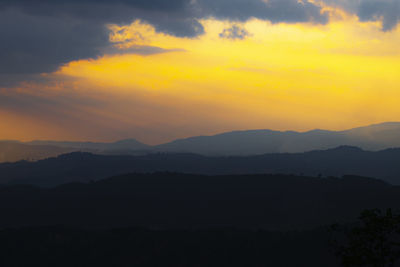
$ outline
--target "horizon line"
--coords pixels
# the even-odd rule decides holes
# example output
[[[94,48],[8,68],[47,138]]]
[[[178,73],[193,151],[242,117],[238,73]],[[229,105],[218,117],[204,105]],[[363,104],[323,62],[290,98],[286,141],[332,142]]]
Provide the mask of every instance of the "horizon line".
[[[138,142],[141,144],[153,147],[169,143],[180,140],[184,140],[193,138],[206,137],[212,137],[232,133],[248,132],[263,131],[267,131],[283,133],[290,133],[288,132],[303,134],[312,132],[317,131],[336,132],[336,133],[349,131],[359,129],[377,126],[392,124],[399,124],[400,127],[400,121],[388,121],[386,122],[374,123],[372,124],[359,126],[351,128],[347,128],[340,130],[331,130],[318,128],[314,128],[309,130],[298,131],[294,130],[275,130],[266,128],[252,129],[247,129],[226,131],[213,134],[198,135],[176,138],[165,142],[153,144],[148,144],[139,140],[136,138],[127,138],[117,139],[113,141],[104,141],[78,140],[69,140],[61,139],[63,140],[49,139],[36,139],[23,141],[21,140],[14,140],[10,139],[0,140],[0,142],[14,142],[18,143],[27,144],[34,142],[48,142],[71,143],[77,143],[110,144],[130,140]]]

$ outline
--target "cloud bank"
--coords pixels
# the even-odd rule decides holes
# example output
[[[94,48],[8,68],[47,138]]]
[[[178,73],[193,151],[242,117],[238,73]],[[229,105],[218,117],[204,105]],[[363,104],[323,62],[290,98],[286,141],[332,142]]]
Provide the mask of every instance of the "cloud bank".
[[[215,17],[219,19],[238,20],[243,21],[254,17],[279,22],[292,22],[315,21],[319,23],[326,23],[326,16],[320,13],[320,7],[308,2],[300,3],[296,0],[272,0],[265,2],[258,0],[211,0],[172,0],[168,1],[160,0],[119,0],[115,1],[107,0],[40,0],[36,1],[26,0],[0,0],[0,34],[2,38],[0,45],[0,73],[3,81],[12,82],[12,77],[20,77],[24,74],[31,74],[46,73],[54,71],[61,65],[71,61],[99,56],[105,47],[109,46],[107,24],[126,24],[138,19],[153,25],[157,31],[176,36],[192,38],[202,34],[204,29],[199,20],[208,17]],[[5,77],[5,73],[15,75]]]
[[[361,21],[382,21],[382,30],[387,31],[394,29],[400,21],[400,0],[323,0],[323,2],[329,5],[335,5],[343,9],[352,14],[356,14]]]
[[[323,7],[317,1],[301,0],[140,0],[42,0],[35,1],[29,0],[0,0],[0,35],[3,39],[0,43],[0,86],[5,86],[17,81],[26,79],[36,74],[53,72],[65,63],[80,59],[95,58],[99,56],[110,47],[108,24],[128,24],[138,19],[150,24],[155,27],[156,31],[180,37],[193,38],[204,33],[204,29],[200,19],[212,18],[237,22],[243,22],[253,18],[269,21],[273,23],[287,23],[310,22],[320,24],[328,23],[329,16],[323,11]],[[325,4],[338,6],[347,11],[356,14],[361,21],[382,20],[382,30],[387,31],[392,30],[399,23],[400,0],[322,0]],[[222,34],[221,38],[240,39],[245,38],[247,34],[239,29],[233,27]],[[144,52],[138,48],[138,53]]]

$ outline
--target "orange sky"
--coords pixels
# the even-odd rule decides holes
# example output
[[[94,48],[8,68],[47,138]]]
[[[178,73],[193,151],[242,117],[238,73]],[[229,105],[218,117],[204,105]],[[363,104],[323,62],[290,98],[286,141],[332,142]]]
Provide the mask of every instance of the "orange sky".
[[[245,23],[233,23],[250,33],[245,39],[223,39],[218,35],[226,28],[232,26],[232,22],[207,19],[202,21],[206,33],[196,38],[180,38],[156,32],[152,26],[136,21],[129,25],[108,25],[110,41],[116,45],[113,51],[104,51],[104,56],[94,59],[69,62],[54,73],[42,74],[42,80],[22,83],[14,88],[0,88],[0,139],[16,139],[25,140],[40,139],[109,141],[126,138],[136,138],[140,141],[153,144],[164,142],[176,138],[243,129],[306,130],[315,128],[342,129],[386,121],[400,121],[400,29],[381,31],[381,22],[359,22],[356,16],[349,15],[340,10],[330,9],[332,19],[328,25],[316,25],[309,23],[285,24],[272,24],[266,21],[252,20]],[[151,49],[165,51],[146,55],[137,54],[136,49]]]

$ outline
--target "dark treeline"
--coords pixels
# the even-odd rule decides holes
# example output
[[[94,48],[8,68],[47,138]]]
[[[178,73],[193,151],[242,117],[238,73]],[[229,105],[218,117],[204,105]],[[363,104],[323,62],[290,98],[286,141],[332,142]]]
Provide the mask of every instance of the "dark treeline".
[[[375,208],[392,208],[396,211],[400,206],[400,188],[374,179],[351,176],[340,178],[318,178],[283,175],[206,176],[169,173],[157,173],[153,174],[135,174],[125,175],[85,184],[81,183],[69,184],[53,188],[42,188],[30,186],[0,186],[0,227],[13,227],[59,225],[95,228],[150,227],[161,229],[188,229],[220,227],[230,227],[274,230],[309,229],[334,223],[343,223],[355,221],[361,210]]]
[[[85,182],[102,179],[112,176],[135,172],[155,172],[166,171],[212,175],[231,174],[254,174],[277,173],[314,176],[331,176],[354,175],[379,178],[393,184],[400,184],[399,176],[400,170],[400,149],[391,149],[378,152],[370,152],[352,147],[341,147],[336,149],[294,154],[268,154],[256,156],[238,157],[209,157],[191,154],[156,154],[141,156],[113,156],[95,155],[87,153],[74,153],[36,162],[23,162],[0,164],[0,183],[6,184],[29,184],[43,186],[55,186],[70,182]]]
[[[35,266],[48,267],[92,266],[101,267],[145,266],[185,267],[198,266],[223,267],[264,266],[285,267],[289,266],[320,267],[340,267],[339,260],[335,255],[330,244],[330,234],[325,228],[302,232],[282,232],[250,231],[229,229],[187,230],[176,230],[162,231],[138,229],[98,230],[87,230],[57,227],[10,229],[0,231],[0,266],[11,267],[20,267]]]

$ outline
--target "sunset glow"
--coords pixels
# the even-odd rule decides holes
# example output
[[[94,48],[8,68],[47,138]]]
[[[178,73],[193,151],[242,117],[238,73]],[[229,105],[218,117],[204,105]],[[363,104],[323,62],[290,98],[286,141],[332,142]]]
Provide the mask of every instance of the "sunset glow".
[[[339,8],[326,6],[322,11],[329,13],[330,20],[328,24],[302,23],[277,23],[256,19],[240,22],[207,18],[201,20],[205,33],[196,37],[179,37],[157,31],[152,25],[140,20],[127,25],[106,24],[112,47],[105,48],[100,57],[67,62],[54,72],[41,74],[40,79],[26,80],[0,89],[1,139],[62,139],[107,141],[133,137],[147,143],[156,144],[176,138],[245,129],[306,130],[317,128],[337,130],[386,121],[396,121],[400,116],[400,90],[400,28],[395,28],[389,31],[382,31],[382,21],[360,21],[358,17]],[[230,38],[222,35],[223,31],[232,27],[242,28],[244,36]]]

